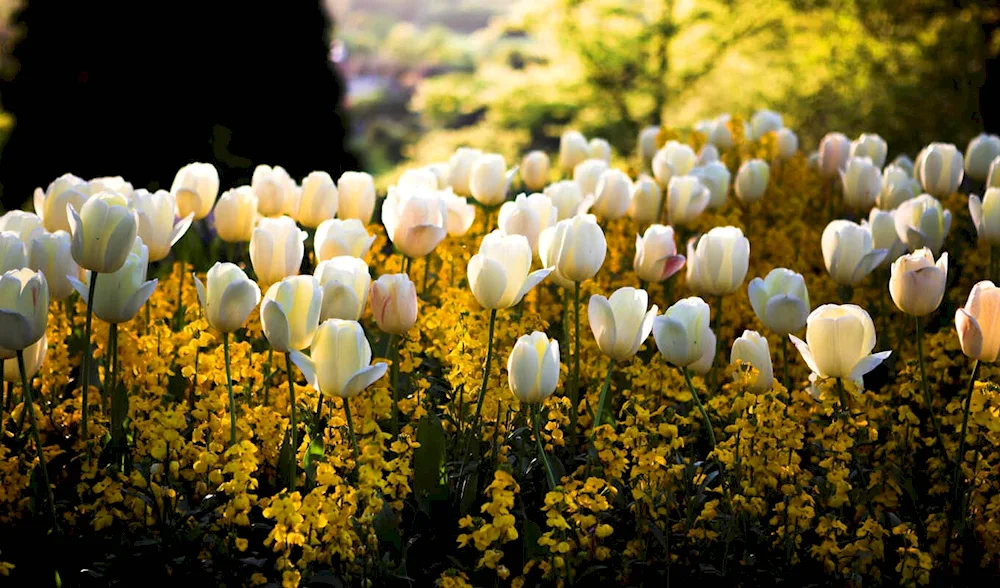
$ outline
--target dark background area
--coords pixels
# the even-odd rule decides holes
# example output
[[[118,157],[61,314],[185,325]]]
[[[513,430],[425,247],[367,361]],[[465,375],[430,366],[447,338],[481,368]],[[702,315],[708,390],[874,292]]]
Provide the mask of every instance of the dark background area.
[[[4,108],[16,116],[16,124],[0,158],[0,180],[4,209],[21,207],[36,186],[44,186],[66,171],[87,178],[121,174],[137,188],[168,188],[178,168],[192,161],[210,161],[219,168],[222,189],[248,182],[257,164],[282,164],[297,181],[313,170],[325,170],[338,178],[340,171],[357,168],[358,162],[345,148],[346,126],[341,106],[342,84],[328,59],[330,22],[318,2],[307,0],[281,2],[219,0],[155,2],[29,2],[17,18],[23,35],[12,52],[19,65],[18,74],[0,87]]]

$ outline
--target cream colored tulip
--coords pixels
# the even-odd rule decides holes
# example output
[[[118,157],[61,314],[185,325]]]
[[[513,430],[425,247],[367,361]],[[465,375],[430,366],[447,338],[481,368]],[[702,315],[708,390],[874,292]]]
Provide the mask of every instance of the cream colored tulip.
[[[978,235],[979,239],[993,246],[1000,245],[1000,188],[988,188],[981,201],[976,194],[969,195],[969,210]]]
[[[760,200],[765,194],[768,187],[770,176],[770,167],[766,162],[760,159],[752,159],[744,162],[739,168],[734,185],[734,190],[737,197],[741,202],[748,203]]]
[[[132,206],[136,213],[137,223],[137,233],[149,250],[149,261],[154,262],[162,260],[168,256],[172,247],[185,233],[189,228],[193,219],[193,211],[175,222],[175,198],[173,194],[164,190],[151,193],[143,189],[133,191]]]
[[[713,209],[718,209],[725,205],[727,201],[731,178],[731,174],[725,164],[719,161],[711,162],[703,166],[698,167],[691,169],[691,175],[697,178],[709,190],[709,198],[707,207]]]
[[[368,224],[372,219],[376,203],[376,192],[374,180],[370,174],[363,172],[347,171],[342,174],[337,182],[338,194],[338,218],[343,220],[352,219],[357,219],[363,224]]]
[[[729,114],[724,114],[709,122],[709,126],[706,130],[707,140],[721,150],[726,150],[734,147],[734,138],[729,126],[731,118]]]
[[[687,270],[687,284],[696,292],[702,295],[724,296],[740,289],[748,271],[750,250],[750,243],[739,228],[728,226],[714,228],[699,237],[695,246],[695,239],[688,241]]]
[[[126,197],[110,192],[101,192],[86,201],[79,213],[68,203],[67,210],[70,217],[70,231],[72,238],[71,250],[75,261],[84,269],[104,273],[113,273],[122,267],[136,238],[138,227],[134,211],[130,207]]]
[[[580,132],[571,130],[563,133],[560,139],[559,156],[559,165],[564,174],[569,174],[573,172],[578,165],[588,158],[588,144],[586,139]]]
[[[370,285],[369,299],[373,317],[380,330],[393,335],[402,335],[412,328],[416,322],[418,311],[418,302],[415,286],[406,274],[383,274]]]
[[[500,230],[509,235],[523,235],[528,240],[533,256],[538,254],[538,239],[541,231],[555,224],[558,218],[558,211],[548,196],[538,193],[529,195],[521,194],[512,202],[505,202],[500,209],[498,220],[498,226]]]
[[[874,167],[881,169],[885,164],[888,149],[886,141],[883,138],[876,134],[865,133],[860,135],[856,140],[851,143],[849,154],[849,158],[865,157],[869,159]]]
[[[624,217],[630,205],[632,194],[632,181],[625,172],[615,169],[607,169],[601,174],[595,187],[595,201],[592,208],[593,213],[603,220],[613,220]]]
[[[696,176],[676,176],[671,179],[668,188],[666,206],[670,224],[674,226],[686,226],[691,224],[707,207],[710,197],[709,191]]]
[[[791,158],[798,152],[799,142],[797,135],[791,129],[785,128],[781,128],[776,131],[775,138],[776,158],[786,160]]]
[[[382,221],[389,238],[397,249],[410,258],[421,258],[432,252],[447,234],[448,209],[446,204],[437,191],[423,190],[408,194],[391,189],[382,206]]]
[[[633,183],[632,188],[631,200],[627,212],[628,216],[640,224],[657,222],[661,207],[662,193],[658,184],[654,179],[647,175],[643,174]]]
[[[457,196],[449,188],[439,191],[447,211],[446,231],[449,236],[463,236],[471,229],[476,217],[476,207],[468,202],[466,198]]]
[[[697,369],[698,373],[707,373],[706,363],[710,366],[714,358],[716,347],[716,337],[710,327],[710,309],[705,301],[697,297],[690,297],[681,300],[669,307],[664,314],[655,318],[653,322],[652,332],[657,348],[664,359],[669,363],[681,368]]]
[[[605,236],[593,215],[580,215],[569,219],[563,220],[543,231],[539,239],[539,256],[544,267],[554,269],[551,274],[560,286],[566,287],[572,283],[580,283],[594,277],[603,265],[607,252],[607,244]]]
[[[112,176],[108,177],[100,177],[92,179],[87,182],[87,192],[91,197],[101,192],[112,192],[123,196],[127,199],[131,199],[134,190],[133,185],[120,176]]]
[[[647,126],[641,130],[638,139],[638,152],[644,167],[648,168],[658,148],[657,141],[660,131],[659,126]]]
[[[283,215],[289,206],[289,200],[294,198],[294,182],[286,171],[280,166],[257,165],[252,176],[251,185],[257,198],[258,213],[266,217],[275,217]]]
[[[648,337],[652,329],[654,319],[657,315],[658,309],[655,304],[647,310],[648,296],[645,290],[628,287],[617,289],[609,298],[593,294],[588,305],[588,314],[590,325],[601,352],[617,361],[625,361],[631,359]]]
[[[855,210],[868,210],[874,205],[882,187],[881,173],[868,157],[853,157],[848,160],[845,170],[841,172],[844,202],[849,207]]]
[[[367,255],[375,239],[375,235],[370,235],[361,221],[353,218],[347,220],[335,219],[329,219],[320,224],[316,231],[313,244],[316,260],[320,262],[340,256],[348,256],[363,258]]]
[[[0,219],[0,232],[8,231],[18,234],[24,245],[27,248],[35,237],[45,232],[41,219],[35,214],[19,210],[11,210],[4,214]]]
[[[511,177],[508,176],[506,163],[502,155],[492,153],[482,154],[473,166],[469,182],[470,190],[473,198],[485,207],[492,207],[500,205],[506,198]]]
[[[947,281],[948,261],[947,253],[943,253],[936,263],[930,250],[925,247],[910,254],[904,255],[892,263],[889,284],[889,291],[896,306],[905,313],[915,316],[925,316],[937,309],[943,298]]]
[[[666,143],[662,149],[654,156],[653,165],[654,176],[662,186],[667,186],[673,177],[687,175],[695,165],[697,157],[693,149],[688,145],[672,140]]]
[[[91,274],[87,273],[83,281],[70,277],[68,279],[83,301],[92,307],[93,314],[107,323],[118,324],[132,320],[157,287],[158,279],[146,280],[149,260],[147,247],[137,239],[138,251],[133,249],[120,269],[112,273],[100,276],[96,284],[93,303],[89,299],[89,287]]]
[[[423,168],[409,169],[404,171],[398,179],[395,185],[395,189],[405,191],[409,193],[428,190],[433,191],[438,190],[437,176],[431,171],[425,167]]]
[[[520,174],[523,182],[528,189],[537,192],[543,190],[548,182],[550,163],[548,155],[544,151],[535,150],[526,154],[522,159],[520,170]]]
[[[229,243],[247,243],[252,239],[253,231],[256,225],[258,200],[251,186],[242,186],[224,192],[220,197],[215,207],[214,222],[217,233],[220,239]]]
[[[263,331],[273,350],[284,353],[301,350],[309,346],[319,325],[324,294],[319,282],[315,277],[306,275],[288,277],[270,286],[263,298],[260,308],[260,316]]]
[[[695,168],[706,165],[710,163],[719,161],[719,157],[720,155],[717,147],[710,143],[706,143],[698,153],[698,156],[696,160],[695,166],[690,173],[693,174]]]
[[[991,164],[1000,154],[1000,136],[982,133],[970,140],[965,153],[964,166],[965,173],[974,180],[981,182],[987,179]]]
[[[922,157],[918,156],[917,169],[917,176],[923,187],[924,191],[937,198],[944,198],[957,191],[962,181],[964,173],[962,155],[953,144],[939,143],[930,143],[922,153]]]
[[[873,207],[869,213],[868,228],[872,235],[874,249],[885,249],[888,253],[879,266],[890,264],[907,252],[907,246],[899,239],[895,224],[895,215],[893,211],[884,211]]]
[[[581,206],[585,205],[585,201],[584,196],[579,186],[575,181],[569,180],[562,180],[549,185],[545,188],[544,194],[550,198],[552,202],[556,207],[558,212],[558,220],[563,220],[574,217],[582,212]]]
[[[900,205],[895,212],[894,217],[896,229],[901,241],[905,243],[911,252],[922,247],[929,247],[936,255],[940,252],[951,226],[952,218],[950,211],[946,210],[938,200],[927,194],[923,194],[915,198],[907,201]]]
[[[881,189],[876,201],[876,207],[885,210],[893,210],[904,202],[917,196],[920,192],[920,183],[914,180],[906,169],[894,164],[890,164],[883,170]]]
[[[43,334],[39,340],[25,349],[23,355],[26,375],[29,381],[36,375],[44,361],[47,354],[47,337]],[[19,385],[22,383],[18,360],[16,358],[3,359],[3,380],[12,384]]]
[[[198,298],[208,324],[222,333],[231,333],[242,327],[251,313],[257,306],[261,299],[260,289],[256,283],[249,279],[242,269],[235,264],[216,262],[207,273],[205,285],[195,276],[194,277]]]
[[[634,270],[639,279],[651,283],[659,283],[667,280],[684,266],[685,256],[677,254],[674,231],[672,227],[655,224],[648,227],[643,235],[636,238],[636,253],[634,259]]]
[[[48,319],[49,294],[45,275],[26,268],[6,271],[0,278],[0,359],[14,357],[17,351],[26,349],[39,340],[45,335]]]
[[[11,231],[2,231],[0,234],[0,272],[6,272],[11,270],[23,268],[28,266],[28,261],[24,244],[19,234]]]
[[[387,364],[383,362],[371,365],[372,354],[370,345],[360,324],[356,322],[338,319],[330,319],[323,322],[316,331],[310,347],[310,357],[294,350],[290,356],[310,384],[325,397],[352,398],[373,384],[384,375],[387,369]]]
[[[64,174],[51,183],[43,193],[42,188],[36,188],[33,195],[33,203],[35,212],[42,220],[45,230],[52,232],[60,230],[69,232],[70,228],[67,210],[67,204],[71,204],[75,210],[80,210],[84,203],[90,196],[86,181],[72,174]]]
[[[71,237],[66,231],[57,231],[53,233],[44,232],[36,236],[30,244],[28,254],[28,267],[45,274],[51,298],[55,300],[64,300],[75,290],[67,277],[77,277],[80,273],[79,267],[73,259],[71,251]]]
[[[767,133],[776,131],[784,127],[782,117],[779,113],[769,110],[763,109],[758,111],[752,116],[750,121],[751,131],[748,139],[756,141],[764,137]]]
[[[870,354],[877,342],[874,324],[869,314],[859,306],[827,304],[819,307],[810,314],[807,323],[806,341],[801,340],[793,335],[789,336],[811,371],[821,378],[841,378],[863,383],[862,378],[889,357],[891,351]]]
[[[339,201],[339,196],[337,188],[331,176],[326,171],[314,171],[302,180],[302,193],[295,218],[303,226],[315,229],[324,221],[334,218],[337,212]]]
[[[319,320],[324,321],[331,318],[338,318],[348,320],[360,320],[367,302],[371,279],[368,265],[361,259],[349,256],[340,256],[321,262],[316,268],[314,274],[322,289],[322,310]]]
[[[281,216],[276,218],[262,218],[253,232],[249,246],[251,263],[258,280],[261,284],[268,285],[274,284],[289,276],[298,275],[304,254],[304,242],[307,234],[298,228],[294,220],[286,216]]]
[[[774,381],[772,364],[768,341],[756,331],[744,330],[743,334],[733,342],[730,358],[730,364],[741,362],[748,364],[757,370],[751,388],[754,392],[763,392],[771,389]]]
[[[801,274],[785,268],[775,268],[770,271],[764,279],[754,278],[748,286],[748,294],[752,309],[762,324],[773,332],[781,336],[798,331],[805,326],[810,310],[810,301],[804,278]]]
[[[965,305],[956,311],[955,321],[962,352],[970,358],[990,363],[995,362],[1000,354],[1000,289],[990,281],[980,281],[972,289]]]
[[[997,157],[991,162],[986,182],[986,188],[1000,187],[1000,157]]]
[[[578,185],[584,197],[593,196],[596,200],[597,186],[602,174],[609,169],[608,163],[600,159],[587,159],[576,166],[573,171],[573,179]]]
[[[832,132],[824,136],[820,143],[818,153],[818,170],[821,176],[828,178],[836,177],[845,166],[850,155],[851,142],[844,134],[837,132]]]
[[[177,215],[182,218],[192,215],[195,221],[207,217],[212,210],[219,192],[220,181],[218,171],[212,163],[196,163],[183,166],[176,174],[170,189],[176,203]]]
[[[467,197],[471,195],[470,183],[472,168],[483,152],[479,150],[466,147],[459,147],[451,157],[449,161],[449,184],[455,193],[461,196]]]
[[[846,220],[835,220],[828,224],[822,235],[821,244],[825,265],[832,279],[838,284],[844,286],[855,286],[879,266],[888,254],[887,249],[875,249],[872,234],[869,228]]]
[[[891,164],[900,168],[907,172],[911,178],[915,178],[915,163],[905,154],[899,154],[892,162]]]
[[[588,158],[595,159],[600,159],[610,163],[612,155],[612,149],[610,143],[606,140],[602,138],[592,138],[588,143],[587,154]]]
[[[425,166],[425,169],[434,174],[437,181],[436,189],[443,190],[450,188],[449,177],[450,165],[446,162],[438,162]]]
[[[485,308],[494,310],[512,307],[519,303],[527,293],[546,277],[553,270],[544,269],[529,273],[532,259],[532,253],[527,238],[521,235],[507,235],[498,229],[484,237],[477,254],[470,259],[467,268],[467,273],[470,287],[478,302]]]
[[[558,384],[560,368],[560,354],[558,342],[550,339],[542,332],[535,331],[530,334],[519,337],[511,351],[507,364],[509,388],[520,402],[527,404],[539,404],[554,392]]]

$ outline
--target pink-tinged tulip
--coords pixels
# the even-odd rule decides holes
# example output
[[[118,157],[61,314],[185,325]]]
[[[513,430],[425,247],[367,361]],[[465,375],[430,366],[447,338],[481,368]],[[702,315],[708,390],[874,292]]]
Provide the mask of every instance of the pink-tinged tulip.
[[[916,316],[925,316],[937,309],[943,298],[947,281],[948,259],[947,253],[943,253],[936,263],[930,250],[925,247],[911,254],[900,256],[891,266],[891,276],[889,282],[889,291],[896,306],[905,313]]]
[[[981,281],[972,288],[965,306],[957,310],[955,317],[956,326],[962,351],[967,356],[973,359],[990,363],[995,362],[1000,352],[1000,289],[990,281]]]
[[[395,335],[402,335],[415,325],[418,312],[418,302],[415,286],[406,274],[384,274],[371,284],[369,299],[372,312],[376,323],[383,332]]]
[[[657,283],[665,281],[680,270],[685,265],[685,256],[677,254],[673,227],[661,225],[650,225],[641,237],[637,235],[636,242],[636,252],[634,260],[634,269],[639,279],[651,283]]]

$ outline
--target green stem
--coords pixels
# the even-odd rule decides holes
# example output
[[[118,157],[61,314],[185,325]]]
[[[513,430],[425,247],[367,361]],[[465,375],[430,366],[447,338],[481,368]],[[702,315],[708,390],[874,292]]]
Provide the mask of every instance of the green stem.
[[[998,266],[1000,266],[1000,246],[996,245],[990,245],[989,272],[989,279],[995,283],[1000,282],[1000,276],[998,276]]]
[[[412,260],[409,256],[404,256],[404,260],[402,269],[402,273],[403,273],[409,276],[409,272]]]
[[[924,362],[924,357],[922,347],[922,325],[919,317],[915,317],[918,355],[918,361],[921,378],[921,385],[925,403],[932,423],[937,442],[946,460],[948,459],[946,448],[943,441],[943,437],[938,420],[934,412],[932,399],[929,392]]]
[[[708,415],[693,384],[688,371],[686,368],[681,368],[682,373],[684,374],[685,380],[694,399],[697,407],[701,414],[708,432],[712,449],[714,450],[716,446],[716,438],[712,424]]]
[[[540,430],[541,410],[541,406],[535,406],[532,412],[534,413],[533,423],[534,435],[535,436],[539,452],[541,458],[546,472],[550,490],[555,490],[557,483],[550,463],[545,451]]]
[[[117,441],[122,440],[123,424],[123,420],[120,408],[117,404],[118,397],[117,390],[117,369],[118,325],[112,322],[109,326],[108,359],[108,370],[105,388],[110,391],[111,403],[111,437]]]
[[[87,307],[85,325],[85,350],[82,363],[82,413],[80,435],[83,440],[88,440],[89,405],[88,400],[89,385],[92,356],[91,338],[92,334],[92,324],[93,302],[98,274],[95,270],[90,270],[89,291],[87,302]]]
[[[232,446],[236,444],[236,410],[235,401],[232,384],[230,355],[229,344],[230,333],[223,333],[224,359],[230,408],[230,423],[231,427],[229,445]]]
[[[610,359],[607,371],[600,394],[597,411],[595,415],[590,441],[592,445],[596,437],[597,430],[601,425],[602,417],[607,395],[609,391],[613,370],[615,366],[615,359]]]
[[[269,393],[271,374],[271,369],[273,358],[273,348],[268,348],[268,357],[265,365],[264,374],[264,380],[263,384],[264,388],[264,406],[269,406]]]
[[[353,424],[348,398],[342,398],[343,402],[346,419],[352,445],[354,459],[356,466],[359,459],[359,453],[358,446]]]
[[[182,254],[180,257],[180,274],[178,282],[176,320],[176,328],[179,332],[184,324],[183,287],[186,267],[186,261]]]
[[[482,382],[477,401],[477,406],[474,415],[471,427],[467,433],[468,437],[466,444],[466,450],[463,454],[463,471],[464,467],[465,457],[471,444],[471,436],[474,435],[479,423],[482,409],[487,391],[493,352],[493,343],[497,310],[492,308],[490,316],[487,353],[483,374]]]
[[[289,491],[294,492],[296,487],[297,467],[297,452],[298,448],[297,437],[297,409],[295,393],[294,374],[290,357],[290,353],[285,353],[285,357],[286,371],[288,379],[290,406],[291,429],[290,434],[291,445],[293,453],[293,458],[291,464],[291,472],[289,472]]]
[[[847,394],[841,378],[836,378],[836,385],[838,393],[838,396],[841,407],[841,415],[845,420],[850,411],[849,407]]]
[[[148,334],[151,328],[151,301],[147,301],[145,305],[145,333]]]
[[[952,499],[951,503],[952,515],[948,520],[948,533],[946,537],[946,553],[944,561],[945,565],[949,565],[951,545],[951,537],[953,522],[957,518],[965,518],[964,508],[958,507],[959,501],[961,474],[961,468],[964,458],[966,443],[967,426],[970,414],[971,400],[975,387],[976,378],[980,361],[975,360],[973,367],[964,404],[962,426],[960,432],[960,441],[952,478]]]
[[[423,276],[423,281],[421,291],[421,296],[425,296],[427,292],[428,283],[429,277],[429,270],[431,265],[431,261],[432,253],[430,253],[424,257],[425,261],[424,271]]]
[[[647,286],[648,286],[647,282],[644,280],[640,280],[640,289],[645,290],[647,290]]]
[[[571,405],[570,410],[570,427],[569,427],[571,439],[575,439],[577,427],[579,398],[580,350],[580,327],[579,310],[581,291],[581,284],[578,282],[574,282],[574,301],[573,305],[574,319],[574,361],[570,392]]]
[[[394,335],[390,334],[388,342],[388,357],[390,364],[390,377],[393,399],[391,425],[391,429],[393,436],[398,435],[399,431],[399,401],[400,399],[398,387],[398,350]]]
[[[24,409],[28,411],[29,423],[36,447],[36,452],[42,477],[42,482],[45,486],[53,525],[58,534],[59,530],[58,519],[51,485],[49,479],[46,462],[34,411],[32,392],[24,361],[23,350],[17,350],[16,354],[22,382],[25,405]]]
[[[783,383],[789,396],[789,400],[791,400],[791,391],[789,373],[789,368],[788,345],[789,339],[787,335],[781,338],[782,342],[783,379]]]

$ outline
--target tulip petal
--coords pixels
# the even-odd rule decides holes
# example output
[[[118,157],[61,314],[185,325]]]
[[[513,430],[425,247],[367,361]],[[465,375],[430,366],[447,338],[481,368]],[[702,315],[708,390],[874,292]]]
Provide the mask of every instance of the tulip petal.
[[[83,302],[88,304],[88,285],[84,284],[76,277],[71,275],[67,275],[66,278],[70,283],[75,291],[80,295]]]
[[[204,285],[196,275],[192,273],[193,278],[195,283],[197,295],[199,302],[204,313],[206,307],[207,293]]]
[[[158,283],[158,279],[154,279],[146,282],[133,293],[126,302],[122,311],[122,316],[127,317],[126,320],[130,320],[136,316],[141,308],[148,300],[154,291]]]
[[[966,356],[978,359],[982,353],[983,341],[983,333],[975,317],[963,308],[956,310],[955,321],[960,343],[963,352]]]
[[[865,375],[873,370],[892,354],[890,350],[869,355],[861,359],[853,368],[847,378],[851,380],[861,379]]]
[[[678,255],[671,255],[665,258],[665,262],[661,276],[661,281],[668,279],[682,269],[686,263],[686,259],[684,255]]]
[[[982,238],[983,228],[982,230],[983,214],[983,206],[982,202],[978,196],[974,194],[970,194],[968,203],[970,214],[978,235]]]
[[[592,295],[588,305],[588,317],[591,328],[600,349],[604,353],[609,355],[613,353],[616,340],[616,330],[615,319],[612,308],[607,298],[599,295]]]
[[[822,375],[818,368],[809,345],[804,341],[793,335],[788,336],[797,349],[805,362],[811,371],[817,374]]]
[[[552,340],[542,358],[539,377],[539,386],[542,391],[554,391],[558,384],[560,369],[560,357],[558,341]]]
[[[280,304],[271,298],[265,298],[261,307],[261,319],[264,331],[267,338],[274,350],[281,352],[289,352],[291,343],[291,329],[289,321],[284,310]]]
[[[299,369],[302,373],[308,384],[318,391],[320,391],[318,381],[316,374],[316,367],[314,362],[310,357],[299,351],[290,351],[289,356],[292,361]]]
[[[507,274],[501,263],[484,255],[476,254],[469,262],[467,272],[471,289],[476,298],[486,309],[498,309],[507,285]]]
[[[512,303],[512,306],[520,303],[525,295],[551,273],[552,269],[550,268],[546,268],[531,273],[527,276],[525,281]]]
[[[169,242],[171,247],[185,234],[190,227],[193,221],[194,213],[192,212],[175,224],[171,233]]]
[[[767,315],[768,297],[768,293],[766,289],[764,280],[758,277],[751,280],[748,286],[748,295],[753,311],[763,324]]]
[[[688,368],[695,373],[701,375],[707,374],[713,365],[716,353],[717,337],[713,331],[706,329],[705,335],[701,340],[700,351],[701,355],[697,360],[689,365]]]
[[[373,384],[385,374],[388,367],[386,363],[381,362],[376,364],[366,367],[353,375],[346,384],[343,391],[343,398],[347,399],[355,396],[366,389]]]
[[[521,401],[531,403],[540,401],[533,394],[536,390],[536,385],[539,381],[541,375],[539,371],[542,361],[533,345],[529,344],[515,345],[508,362],[508,370],[511,387]]]

